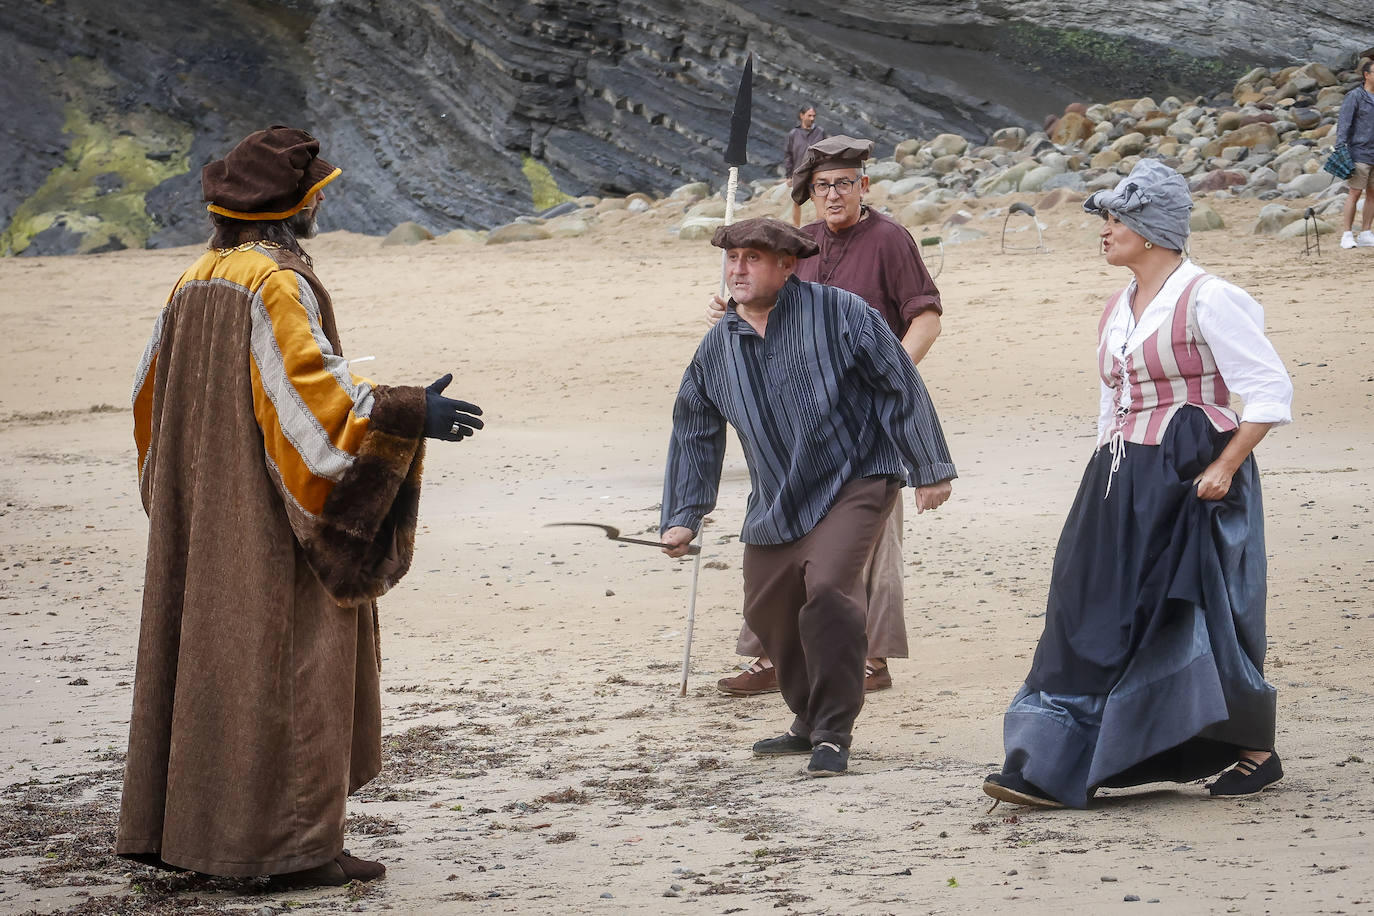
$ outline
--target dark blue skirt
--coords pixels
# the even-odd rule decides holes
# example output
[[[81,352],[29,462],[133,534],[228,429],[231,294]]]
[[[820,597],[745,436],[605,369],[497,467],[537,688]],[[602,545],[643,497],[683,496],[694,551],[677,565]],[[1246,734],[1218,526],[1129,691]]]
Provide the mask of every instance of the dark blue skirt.
[[[1275,690],[1264,680],[1266,571],[1260,487],[1253,456],[1235,473],[1229,495],[1218,501],[1199,500],[1192,480],[1220,454],[1232,434],[1216,432],[1201,410],[1187,406],[1172,419],[1160,446],[1129,444],[1113,478],[1110,449],[1100,448],[1090,462],[1057,547],[1043,633],[1025,683],[1005,716],[1006,767],[1068,804],[1083,807],[1096,787],[1193,780],[1215,773],[1235,762],[1241,749],[1269,749],[1274,744]]]

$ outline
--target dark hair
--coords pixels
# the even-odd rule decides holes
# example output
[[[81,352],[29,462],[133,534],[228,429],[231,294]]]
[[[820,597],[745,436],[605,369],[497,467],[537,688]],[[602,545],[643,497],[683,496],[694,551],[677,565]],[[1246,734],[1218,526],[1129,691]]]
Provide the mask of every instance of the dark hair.
[[[298,234],[308,234],[313,213],[307,208],[283,220],[241,220],[215,213],[209,214],[214,231],[207,247],[220,249],[229,248],[251,241],[263,241],[273,243],[296,254],[309,266],[313,263],[310,257],[301,247],[298,240]]]
[[[810,103],[803,103],[797,112],[799,116],[809,110],[814,110],[816,106]]]
[[[1361,64],[1360,73],[1363,75],[1368,73],[1374,66],[1374,58],[1365,58]]]

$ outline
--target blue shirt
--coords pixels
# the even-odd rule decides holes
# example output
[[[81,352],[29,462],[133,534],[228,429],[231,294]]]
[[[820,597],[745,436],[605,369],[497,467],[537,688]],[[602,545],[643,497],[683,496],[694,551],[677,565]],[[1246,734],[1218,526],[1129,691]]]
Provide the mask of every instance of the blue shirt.
[[[762,337],[729,305],[725,317],[705,335],[683,377],[674,409],[661,515],[662,531],[679,525],[698,531],[702,518],[715,507],[726,442],[726,422],[738,431],[753,485],[740,538],[747,544],[772,545],[795,541],[809,532],[828,512],[842,486],[855,478],[895,475],[918,487],[957,477],[936,413],[920,376],[881,315],[857,296],[834,287],[799,281],[793,275],[781,289]]]

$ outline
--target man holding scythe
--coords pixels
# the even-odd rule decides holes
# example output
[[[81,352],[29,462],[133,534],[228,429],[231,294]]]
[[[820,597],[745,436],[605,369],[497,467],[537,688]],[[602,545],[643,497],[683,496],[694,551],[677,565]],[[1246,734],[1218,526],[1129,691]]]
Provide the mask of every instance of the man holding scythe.
[[[755,755],[809,754],[808,775],[828,776],[846,772],[853,727],[863,703],[866,650],[863,569],[903,483],[915,486],[918,511],[937,508],[949,497],[955,470],[931,400],[910,359],[881,316],[853,293],[796,279],[797,259],[815,255],[820,248],[809,235],[777,219],[755,218],[719,228],[711,243],[726,251],[727,315],[705,335],[682,379],[675,405],[663,498],[661,537],[668,556],[683,556],[717,498],[728,424],[735,428],[744,450],[752,485],[744,526],[744,615],[776,667],[781,693],[796,718],[786,734],[754,743]]]

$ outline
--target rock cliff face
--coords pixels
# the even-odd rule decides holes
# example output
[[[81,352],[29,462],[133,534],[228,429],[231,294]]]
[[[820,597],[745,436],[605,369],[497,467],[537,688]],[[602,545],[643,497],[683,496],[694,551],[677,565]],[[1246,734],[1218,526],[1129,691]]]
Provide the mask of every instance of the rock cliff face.
[[[847,19],[881,31],[961,27],[1001,27],[1020,22],[1063,29],[1086,30],[1131,38],[1201,56],[1253,61],[1336,61],[1370,46],[1374,31],[1368,0],[1327,0],[1304,4],[1267,0],[1113,0],[811,0],[803,5],[817,18]]]
[[[319,131],[339,160],[367,170],[367,183],[398,188],[402,202],[423,201],[426,217],[444,227],[504,221],[530,209],[529,187],[520,171],[524,155],[540,161],[567,193],[623,194],[635,190],[663,191],[686,180],[719,176],[732,99],[747,52],[756,54],[755,110],[749,145],[753,173],[775,166],[799,101],[814,99],[830,132],[849,131],[889,145],[912,133],[952,131],[981,135],[993,126],[1036,118],[1066,102],[1072,90],[1016,64],[957,48],[892,40],[779,12],[767,17],[718,0],[683,5],[659,0],[565,0],[559,3],[521,4],[491,0],[429,5],[376,4],[363,0],[339,0],[323,9],[310,32],[309,47],[324,77],[309,97]],[[1023,84],[1019,108],[985,100],[981,90],[999,79]],[[776,24],[793,20],[815,31]],[[881,46],[881,57],[864,45]]]
[[[323,227],[380,233],[409,218],[436,230],[499,224],[536,209],[533,183],[550,176],[566,194],[660,192],[691,179],[719,179],[732,97],[747,52],[755,55],[754,117],[746,179],[775,169],[798,103],[815,103],[826,130],[872,137],[884,153],[905,137],[953,132],[980,139],[1003,124],[1034,126],[1069,101],[1149,92],[1195,94],[1228,85],[1251,64],[1312,59],[1338,61],[1374,43],[1366,2],[1327,0],[1317,12],[1274,0],[1218,0],[1208,4],[1107,0],[997,2],[958,0],[696,0],[221,0],[192,4],[170,0],[112,5],[100,0],[0,0],[0,54],[14,65],[0,89],[0,141],[17,153],[0,162],[0,252],[29,254],[196,241],[205,234],[198,170],[248,131],[274,122],[308,126],[345,173],[325,208]]]

